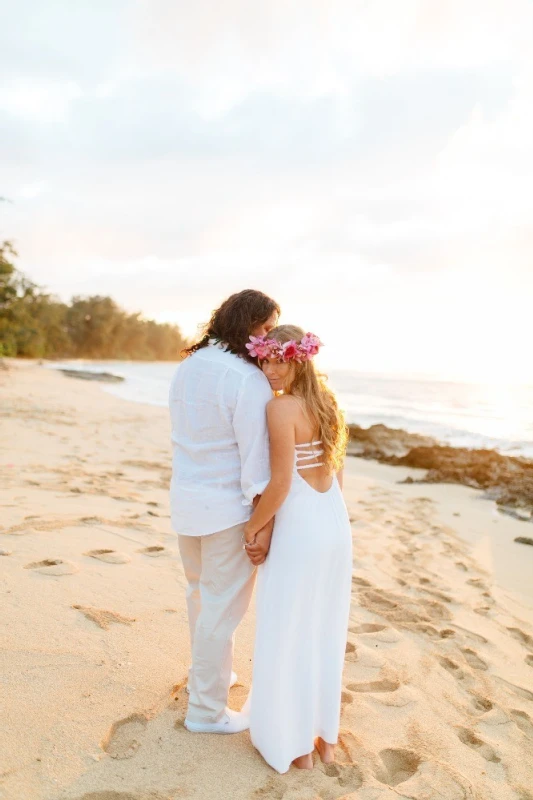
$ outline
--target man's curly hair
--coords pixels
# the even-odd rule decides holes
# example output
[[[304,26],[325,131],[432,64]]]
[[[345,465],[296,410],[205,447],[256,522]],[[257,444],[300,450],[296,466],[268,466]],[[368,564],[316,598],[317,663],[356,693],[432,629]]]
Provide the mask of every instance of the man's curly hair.
[[[280,308],[274,300],[258,290],[247,289],[232,295],[223,302],[220,307],[213,311],[210,321],[203,328],[203,334],[201,339],[191,346],[181,351],[181,356],[185,358],[198,350],[207,346],[211,337],[225,345],[225,349],[255,364],[255,359],[251,358],[245,346],[253,329],[258,325],[264,323],[275,313],[280,316]]]

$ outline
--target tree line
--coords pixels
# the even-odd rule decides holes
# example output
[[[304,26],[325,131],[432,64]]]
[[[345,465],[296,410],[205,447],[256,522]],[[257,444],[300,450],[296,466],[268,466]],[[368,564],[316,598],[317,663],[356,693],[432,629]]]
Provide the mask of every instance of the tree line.
[[[179,360],[180,350],[189,344],[177,325],[157,323],[143,318],[140,313],[129,313],[119,307],[113,299],[107,296],[73,297],[70,303],[65,303],[28,279],[14,264],[17,254],[10,241],[4,241],[0,246],[0,357],[69,358],[155,360]]]

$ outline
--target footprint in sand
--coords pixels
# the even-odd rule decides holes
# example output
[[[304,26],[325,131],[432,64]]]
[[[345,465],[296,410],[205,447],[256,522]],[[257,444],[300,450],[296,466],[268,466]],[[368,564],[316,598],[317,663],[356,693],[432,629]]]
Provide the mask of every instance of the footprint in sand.
[[[3,549],[0,549],[0,556],[8,556],[12,554],[12,551],[7,550]]]
[[[420,590],[434,597],[443,601],[444,602],[449,603],[453,602],[453,598],[446,594],[438,590],[432,588],[426,587],[421,587]]]
[[[353,662],[357,661],[357,651],[355,645],[351,642],[348,641],[346,644],[345,653],[345,660],[348,661]]]
[[[414,622],[410,627],[410,629],[416,632],[422,633],[435,638],[439,636],[439,631],[433,626],[426,622]]]
[[[46,575],[59,576],[64,575],[73,574],[79,571],[78,566],[72,562],[59,559],[47,559],[37,562],[32,562],[24,566],[24,569],[30,569]]]
[[[496,675],[492,677],[495,681],[516,695],[523,698],[527,700],[533,701],[533,692],[530,691],[522,687],[512,683]]]
[[[22,527],[20,528],[15,528],[8,530],[1,531],[6,535],[17,536],[21,536],[31,534],[37,534],[40,532],[36,528],[32,527],[26,528]]]
[[[171,796],[167,793],[163,794],[159,792],[151,790],[147,793],[141,790],[140,793],[135,790],[133,792],[127,791],[124,792],[107,789],[107,790],[85,793],[80,797],[72,798],[72,800],[173,800],[183,795],[180,789],[177,794]]]
[[[145,715],[139,713],[135,713],[125,718],[118,721],[113,724],[106,738],[102,741],[101,746],[104,751],[113,758],[118,759],[127,759],[133,757],[141,744],[148,720]]]
[[[488,699],[479,695],[474,695],[472,698],[472,704],[474,708],[482,713],[487,713],[493,709],[493,703]]]
[[[369,623],[364,623],[358,626],[352,626],[348,629],[351,633],[368,635],[370,641],[375,640],[387,644],[395,644],[402,638],[401,634],[394,628],[379,624]]]
[[[360,625],[354,626],[349,628],[350,632],[357,634],[368,633],[376,633],[382,631],[386,629],[385,625],[370,623],[364,623]]]
[[[533,654],[528,654],[525,658],[525,663],[532,667],[533,667]]]
[[[279,777],[269,777],[265,784],[255,790],[251,796],[253,799],[262,800],[268,798],[268,800],[281,800],[288,791],[284,781]]]
[[[515,627],[511,627],[506,629],[511,633],[512,636],[523,644],[529,647],[533,647],[533,636],[526,633],[520,629]]]
[[[497,763],[501,761],[492,747],[476,736],[471,730],[461,727],[457,727],[457,733],[458,737],[462,743],[479,753],[486,761]]]
[[[84,555],[109,563],[119,564],[122,563],[128,563],[132,560],[127,554],[108,549],[96,549],[84,553]]]
[[[488,668],[487,663],[481,659],[477,653],[471,648],[461,648],[463,654],[467,662],[473,669],[486,671]]]
[[[483,580],[482,578],[471,578],[466,581],[467,584],[471,585],[484,590],[488,590],[488,586],[487,585]]]
[[[487,644],[489,640],[485,637],[466,628],[460,626],[455,623],[454,622],[454,626],[456,630],[462,632],[466,637],[471,639],[479,643],[483,644]]]
[[[361,771],[356,764],[348,765],[334,763],[323,765],[323,770],[325,775],[331,778],[335,778],[338,785],[349,792],[354,792],[362,786],[363,780],[363,776]]]
[[[511,709],[509,713],[512,720],[523,733],[533,741],[533,723],[530,716],[526,712],[516,709]]]
[[[375,775],[376,779],[382,783],[391,786],[396,786],[404,782],[415,775],[421,763],[421,759],[415,752],[404,749],[398,749],[388,748],[380,751],[379,755],[383,765],[376,770]]]
[[[352,692],[364,693],[383,692],[392,692],[398,690],[400,684],[399,680],[383,679],[381,680],[348,684],[347,689]]]
[[[440,638],[451,638],[455,636],[455,632],[454,630],[449,628],[444,628],[446,629],[442,629],[439,633]]]
[[[413,569],[407,566],[403,565],[398,568],[398,571],[409,576],[413,575]],[[402,561],[403,559],[402,555],[393,555],[394,560]]]
[[[99,609],[92,607],[87,607],[76,604],[71,607],[80,611],[88,619],[95,623],[101,628],[105,630],[109,628],[110,623],[119,623],[129,625],[135,622],[135,618],[127,617],[115,612],[103,609]]]
[[[458,681],[466,681],[469,677],[460,667],[457,663],[450,658],[446,656],[439,656],[437,659],[442,667],[455,677]]]
[[[387,597],[385,591],[378,591],[372,590],[364,593],[364,599],[375,605],[379,608],[379,607],[387,609],[396,609],[398,605],[398,602]]]
[[[163,546],[149,546],[136,551],[145,555],[153,557],[158,557],[164,555],[169,555],[170,551]]]
[[[357,585],[363,587],[367,588],[372,586],[372,584],[367,580],[358,576],[352,576],[352,583]]]

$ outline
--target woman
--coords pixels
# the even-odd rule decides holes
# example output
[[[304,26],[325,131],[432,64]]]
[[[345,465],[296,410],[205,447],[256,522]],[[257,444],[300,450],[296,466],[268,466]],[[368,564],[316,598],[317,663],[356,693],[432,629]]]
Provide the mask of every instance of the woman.
[[[250,354],[255,355],[276,396],[266,405],[270,445],[271,479],[244,530],[247,546],[252,551],[255,534],[276,516],[269,555],[258,571],[256,638],[251,692],[243,713],[249,714],[252,743],[275,770],[284,774],[292,763],[307,770],[313,767],[312,753],[315,746],[323,762],[333,762],[339,727],[343,668],[351,594],[352,556],[351,526],[342,494],[342,466],[347,440],[347,428],[334,396],[312,361],[322,342],[297,326],[283,325],[270,330],[268,337],[251,337]]]

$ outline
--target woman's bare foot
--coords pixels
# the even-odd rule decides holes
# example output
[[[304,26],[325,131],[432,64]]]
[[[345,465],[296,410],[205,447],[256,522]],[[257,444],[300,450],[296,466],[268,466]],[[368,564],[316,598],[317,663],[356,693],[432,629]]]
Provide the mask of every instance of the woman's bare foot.
[[[301,756],[293,760],[294,766],[300,769],[313,769],[313,764],[312,755],[311,753]]]
[[[335,745],[326,742],[319,736],[315,741],[315,745],[320,757],[322,762],[327,764],[329,763],[333,763],[335,759],[334,756],[334,751]]]

